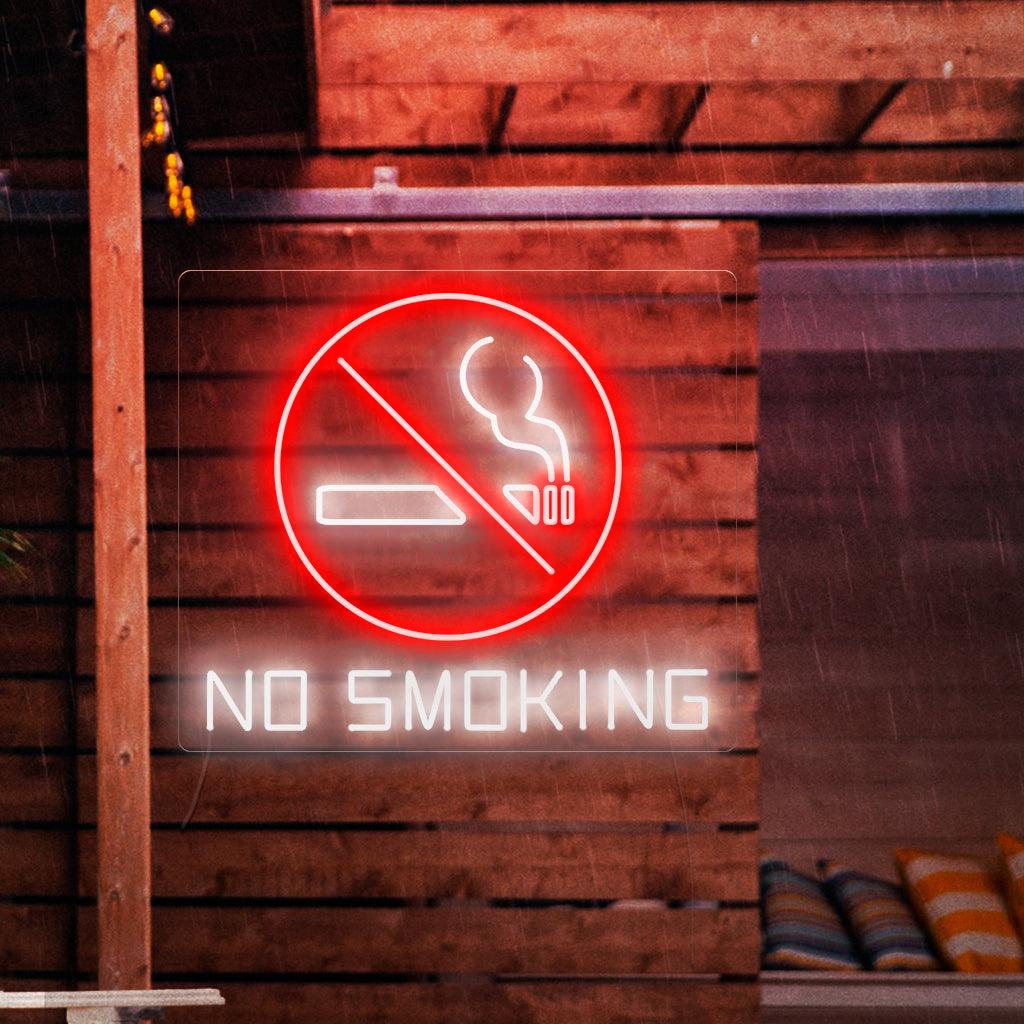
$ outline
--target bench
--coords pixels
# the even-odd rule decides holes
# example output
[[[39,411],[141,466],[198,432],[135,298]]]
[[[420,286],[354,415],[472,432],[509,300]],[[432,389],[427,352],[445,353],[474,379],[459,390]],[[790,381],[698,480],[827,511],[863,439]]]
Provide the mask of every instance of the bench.
[[[0,1009],[66,1009],[68,1024],[134,1024],[140,1020],[161,1020],[165,1008],[189,1006],[219,1006],[225,1003],[218,989],[154,989],[143,990],[52,992],[0,992]]]

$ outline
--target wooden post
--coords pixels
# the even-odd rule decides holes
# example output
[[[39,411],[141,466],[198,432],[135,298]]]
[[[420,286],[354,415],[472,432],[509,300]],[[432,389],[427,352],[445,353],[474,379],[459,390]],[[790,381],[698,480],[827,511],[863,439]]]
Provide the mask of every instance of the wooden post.
[[[148,989],[151,971],[150,798],[147,574],[141,216],[136,4],[133,0],[89,0],[86,5],[89,192],[95,519],[99,966],[100,989]]]

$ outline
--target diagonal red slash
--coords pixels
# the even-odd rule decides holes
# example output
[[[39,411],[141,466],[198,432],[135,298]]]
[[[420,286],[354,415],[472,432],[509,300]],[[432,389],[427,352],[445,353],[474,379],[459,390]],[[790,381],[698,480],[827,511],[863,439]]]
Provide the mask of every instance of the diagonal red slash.
[[[547,574],[553,575],[556,571],[543,557],[426,439],[342,356],[336,359],[340,367],[351,376],[354,381],[461,487]]]

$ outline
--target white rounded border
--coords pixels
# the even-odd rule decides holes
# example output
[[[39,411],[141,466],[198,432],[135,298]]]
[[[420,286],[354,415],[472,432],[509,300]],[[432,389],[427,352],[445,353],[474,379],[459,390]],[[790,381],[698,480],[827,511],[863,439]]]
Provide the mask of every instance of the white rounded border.
[[[607,541],[618,509],[622,483],[622,449],[617,423],[607,393],[594,371],[576,348],[561,334],[534,314],[504,301],[469,293],[437,292],[417,295],[386,303],[354,319],[328,340],[308,362],[291,389],[278,426],[274,451],[274,484],[279,513],[291,544],[306,569],[328,595],[354,615],[379,628],[408,638],[444,642],[459,642],[486,638],[511,631],[543,615],[565,598],[588,573]],[[559,592],[534,610],[512,621],[488,629],[454,634],[417,631],[390,623],[360,608],[342,595],[321,575],[304,551],[295,534],[285,505],[281,475],[281,461],[285,430],[294,403],[305,381],[318,363],[336,343],[358,327],[382,314],[401,307],[434,301],[459,301],[481,304],[501,309],[523,318],[542,330],[559,343],[580,365],[597,392],[608,420],[614,448],[615,468],[611,502],[606,520],[595,546],[579,571]]]

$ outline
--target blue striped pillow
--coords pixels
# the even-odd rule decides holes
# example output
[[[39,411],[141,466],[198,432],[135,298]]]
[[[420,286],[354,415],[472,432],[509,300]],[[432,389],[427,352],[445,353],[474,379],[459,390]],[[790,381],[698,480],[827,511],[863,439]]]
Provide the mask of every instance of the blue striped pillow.
[[[862,965],[840,918],[818,881],[794,870],[784,862],[770,859],[761,863],[761,897],[764,935],[763,960],[765,968],[796,968],[837,971],[858,970]]]
[[[915,919],[899,885],[854,871],[834,862],[822,861],[818,867],[826,889],[843,914],[866,961],[873,969],[881,971],[897,971],[904,970],[923,971],[940,969],[940,964],[931,951],[926,935]]]

